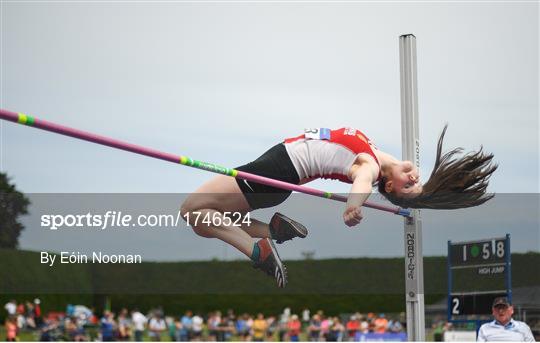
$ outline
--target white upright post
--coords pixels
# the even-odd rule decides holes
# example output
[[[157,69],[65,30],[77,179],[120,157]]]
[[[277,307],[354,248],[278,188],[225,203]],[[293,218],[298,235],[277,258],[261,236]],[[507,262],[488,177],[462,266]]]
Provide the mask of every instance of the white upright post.
[[[405,272],[407,327],[408,341],[425,341],[425,324],[422,243],[422,224],[419,210],[413,210],[411,218],[405,218],[404,233],[405,257]],[[419,132],[417,86],[416,37],[410,34],[400,36],[400,66],[402,137],[402,156],[404,160],[412,161],[415,166],[420,168],[419,159]]]

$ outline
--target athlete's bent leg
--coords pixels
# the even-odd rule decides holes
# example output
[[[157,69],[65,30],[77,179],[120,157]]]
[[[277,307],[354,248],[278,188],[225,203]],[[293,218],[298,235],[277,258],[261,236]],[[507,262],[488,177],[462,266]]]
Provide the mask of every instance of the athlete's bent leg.
[[[193,228],[194,232],[201,236],[209,238],[217,238],[233,246],[250,258],[253,251],[253,241],[250,235],[237,226],[231,225],[223,225],[224,220],[223,212],[235,212],[243,215],[251,210],[251,209],[236,182],[234,178],[226,176],[219,175],[204,184],[200,187],[183,202],[181,209],[181,215],[187,221],[189,217],[189,223]],[[204,220],[207,223],[202,223],[205,217],[209,220]]]
[[[182,216],[198,235],[209,238],[217,238],[233,246],[250,258],[254,262],[254,266],[262,270],[276,279],[279,287],[285,287],[287,280],[286,270],[273,243],[272,238],[280,242],[297,237],[305,237],[308,231],[300,225],[293,226],[295,222],[280,214],[275,214],[270,225],[254,219],[248,224],[237,226],[230,220],[230,216],[234,217],[238,214],[243,215],[251,211],[251,207],[235,179],[230,177],[220,175],[204,184],[186,199],[181,208]],[[252,240],[253,237],[263,238],[256,243]],[[233,213],[226,217],[226,212]]]

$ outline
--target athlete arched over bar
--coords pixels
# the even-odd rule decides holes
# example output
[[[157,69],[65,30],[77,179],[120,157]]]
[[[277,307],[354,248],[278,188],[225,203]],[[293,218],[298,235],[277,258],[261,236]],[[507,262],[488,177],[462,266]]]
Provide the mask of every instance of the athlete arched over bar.
[[[480,205],[494,196],[486,194],[489,178],[498,166],[492,163],[493,155],[485,153],[481,150],[458,156],[462,149],[458,148],[443,154],[442,148],[446,125],[439,138],[434,168],[427,182],[421,184],[418,169],[409,161],[402,161],[389,154],[378,149],[364,133],[352,128],[307,130],[300,136],[287,139],[271,148],[254,161],[235,169],[295,184],[303,184],[318,178],[329,178],[352,184],[343,215],[343,221],[348,226],[358,225],[363,218],[361,207],[371,193],[374,186],[392,203],[405,208],[455,209]],[[269,224],[253,219],[250,225],[234,226],[221,225],[217,227],[187,219],[197,235],[210,238],[217,238],[231,245],[250,258],[255,266],[275,278],[279,287],[286,287],[287,273],[273,242],[281,243],[296,237],[305,238],[309,232],[303,225],[279,213],[275,213]],[[194,218],[207,215],[213,218],[227,212],[237,212],[246,213],[256,209],[276,206],[286,200],[292,192],[245,180],[219,175],[205,183],[187,198],[180,208],[184,218]]]

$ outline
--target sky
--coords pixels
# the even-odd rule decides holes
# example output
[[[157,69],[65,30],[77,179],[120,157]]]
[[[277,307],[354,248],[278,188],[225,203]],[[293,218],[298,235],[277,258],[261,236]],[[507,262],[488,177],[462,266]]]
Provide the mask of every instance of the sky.
[[[204,2],[13,2],[1,2],[1,48],[0,107],[160,150],[232,167],[249,162],[282,139],[300,134],[307,127],[356,127],[368,135],[382,151],[401,156],[401,134],[398,36],[412,32],[417,38],[421,176],[427,177],[433,164],[437,137],[447,122],[446,149],[461,146],[470,151],[481,147],[494,154],[499,168],[491,180],[489,191],[497,193],[500,201],[482,208],[424,213],[424,250],[427,255],[444,255],[447,240],[481,239],[511,233],[516,240],[515,251],[540,251],[539,201],[538,2]],[[0,170],[8,174],[19,189],[32,197],[38,193],[177,193],[170,206],[178,206],[182,197],[210,178],[212,174],[4,122],[0,124]],[[315,257],[394,256],[403,255],[402,219],[368,210],[365,222],[353,232],[341,223],[342,205],[297,195],[286,208],[290,215],[310,224],[312,234],[305,239],[280,248],[285,258],[301,258],[301,251],[315,251]],[[154,260],[237,258],[241,255],[216,240],[205,240],[189,232],[152,234],[154,245],[163,249],[147,248],[147,238],[134,239],[121,235],[105,244],[89,239],[86,246],[77,246],[80,234],[59,236],[33,226],[36,214],[48,207],[36,199],[20,242],[24,249],[96,248],[105,245],[109,250],[138,249]],[[335,192],[347,193],[349,185],[318,180],[309,186]],[[318,213],[305,213],[315,200]],[[261,220],[270,217],[271,211],[260,211]],[[320,212],[330,222],[321,225]]]

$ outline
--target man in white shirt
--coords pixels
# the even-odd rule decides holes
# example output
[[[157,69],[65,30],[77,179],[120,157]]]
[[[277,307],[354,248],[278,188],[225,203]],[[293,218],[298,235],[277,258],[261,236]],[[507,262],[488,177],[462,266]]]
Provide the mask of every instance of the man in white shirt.
[[[132,319],[133,327],[135,335],[135,341],[139,341],[137,342],[143,341],[143,334],[148,320],[147,319],[142,313],[137,310],[139,309],[135,309],[132,313]]]
[[[148,323],[149,335],[153,341],[161,341],[161,336],[162,332],[166,330],[167,326],[165,320],[162,318],[161,313],[154,313]]]
[[[14,300],[12,300],[7,303],[6,303],[4,307],[7,312],[8,312],[8,316],[14,316],[16,313],[16,306],[17,308],[16,301]]]
[[[491,322],[482,325],[479,330],[477,342],[498,341],[534,342],[535,341],[530,328],[526,323],[512,319],[514,311],[513,307],[506,297],[499,297],[494,300],[492,307],[492,313],[495,320]]]
[[[193,336],[192,340],[195,341],[200,341],[201,339],[203,328],[204,321],[202,317],[197,314],[192,318],[192,332]]]

